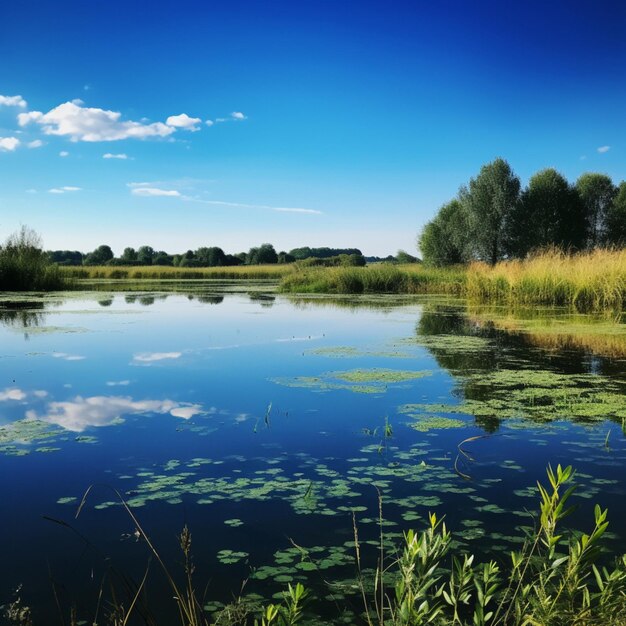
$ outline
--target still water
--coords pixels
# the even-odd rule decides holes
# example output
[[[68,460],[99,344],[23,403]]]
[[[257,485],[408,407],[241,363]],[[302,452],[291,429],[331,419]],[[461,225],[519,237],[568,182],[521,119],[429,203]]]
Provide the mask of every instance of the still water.
[[[622,426],[626,415],[626,356],[622,323],[594,335],[597,326],[584,318],[590,333],[569,334],[573,318],[554,312],[544,317],[551,332],[538,334],[535,314],[531,325],[499,323],[455,300],[376,297],[304,300],[255,292],[247,293],[78,293],[49,296],[24,295],[0,301],[0,489],[2,508],[0,604],[21,584],[22,595],[45,624],[57,615],[55,596],[64,608],[76,603],[79,615],[89,616],[104,576],[142,578],[149,553],[114,490],[124,498],[174,572],[180,565],[176,536],[186,523],[191,529],[198,585],[208,584],[207,603],[212,611],[241,592],[271,597],[292,581],[303,581],[326,603],[329,616],[354,605],[353,514],[358,525],[366,567],[376,560],[381,497],[385,547],[391,558],[405,530],[422,526],[429,511],[444,515],[458,545],[479,554],[505,555],[518,544],[537,507],[536,480],[543,480],[547,463],[575,465],[580,483],[572,525],[589,528],[593,503],[609,506],[613,548],[625,550],[626,445]],[[153,564],[148,586],[155,604],[172,609],[158,567]],[[79,517],[74,519],[81,499],[92,484]]]

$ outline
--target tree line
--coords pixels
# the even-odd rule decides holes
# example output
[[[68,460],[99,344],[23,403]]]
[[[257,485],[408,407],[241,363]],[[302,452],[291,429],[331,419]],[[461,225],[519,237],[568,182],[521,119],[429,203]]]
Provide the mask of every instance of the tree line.
[[[626,245],[626,181],[616,186],[608,175],[597,173],[583,173],[573,185],[555,169],[547,168],[533,175],[525,189],[506,160],[499,158],[481,167],[479,174],[461,188],[455,198],[441,207],[434,219],[426,224],[418,238],[418,243],[424,262],[437,267],[479,260],[492,264],[507,258],[523,258],[536,249],[555,247],[570,251],[587,250],[599,247],[622,246]]]
[[[358,248],[331,248],[327,247],[315,248],[306,247],[296,248],[288,252],[283,251],[277,252],[272,244],[265,243],[257,247],[250,248],[248,252],[242,252],[234,254],[226,254],[221,247],[203,247],[180,254],[169,254],[146,245],[137,248],[127,247],[120,256],[116,257],[109,245],[101,245],[87,254],[77,251],[60,250],[48,252],[50,261],[59,265],[69,266],[92,265],[141,266],[210,267],[224,267],[242,265],[282,264],[303,261],[310,265],[365,265],[365,258]]]

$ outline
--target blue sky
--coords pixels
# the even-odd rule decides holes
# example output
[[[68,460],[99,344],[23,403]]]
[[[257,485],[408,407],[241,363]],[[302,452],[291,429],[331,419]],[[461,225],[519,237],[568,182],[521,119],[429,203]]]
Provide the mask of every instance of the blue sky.
[[[535,170],[552,165],[573,181],[582,171],[602,171],[621,181],[626,166],[626,5],[619,2],[348,2],[344,1],[200,2],[40,1],[33,5],[5,1],[0,7],[0,239],[25,223],[41,232],[47,248],[88,250],[107,242],[118,253],[126,246],[149,245],[172,252],[216,244],[233,253],[267,241],[283,250],[302,245],[358,246],[367,254],[387,255],[401,248],[414,252],[417,231],[483,164],[499,155],[507,158],[524,183]]]

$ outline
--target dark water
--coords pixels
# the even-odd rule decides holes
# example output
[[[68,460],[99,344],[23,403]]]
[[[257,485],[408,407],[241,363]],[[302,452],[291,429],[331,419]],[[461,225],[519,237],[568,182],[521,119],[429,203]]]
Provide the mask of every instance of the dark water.
[[[228,602],[248,578],[244,593],[271,597],[289,582],[302,580],[325,602],[329,617],[352,604],[354,595],[353,512],[357,520],[366,568],[376,559],[378,497],[382,497],[386,549],[391,558],[406,529],[422,527],[430,510],[444,516],[459,546],[481,555],[506,555],[517,543],[537,506],[536,480],[543,480],[548,463],[574,464],[581,484],[571,525],[590,528],[593,503],[609,506],[613,549],[626,549],[626,533],[623,529],[626,453],[622,424],[626,414],[626,361],[617,341],[555,343],[525,332],[511,332],[455,302],[434,298],[291,299],[261,293],[149,294],[96,294],[47,297],[26,296],[0,301],[0,488],[2,508],[0,603],[19,585],[43,624],[56,621],[54,590],[64,610],[75,602],[83,619],[91,619],[102,577],[141,579],[149,557],[145,542],[134,540],[135,525],[119,504],[113,488],[120,491],[174,573],[181,563],[175,536],[186,523],[192,531],[197,581],[212,602]],[[148,583],[152,606],[165,615],[174,605],[155,562]],[[74,519],[81,497],[93,483],[79,518]],[[553,312],[550,322],[566,320]]]

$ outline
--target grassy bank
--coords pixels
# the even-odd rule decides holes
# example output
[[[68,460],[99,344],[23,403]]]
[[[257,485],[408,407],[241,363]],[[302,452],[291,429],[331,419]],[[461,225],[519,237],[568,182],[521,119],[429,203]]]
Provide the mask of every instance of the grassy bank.
[[[596,250],[591,252],[571,255],[556,251],[548,251],[523,261],[514,260],[499,263],[492,267],[484,264],[472,264],[467,273],[467,296],[479,302],[504,302],[516,305],[540,304],[571,307],[580,311],[622,311],[626,306],[626,250]]]
[[[282,279],[279,290],[286,293],[327,293],[334,294],[389,293],[411,294],[424,293],[437,293],[460,294],[464,293],[465,277],[465,270],[457,268],[426,268],[421,265],[401,265],[375,264],[365,267],[348,267],[297,269]]]
[[[133,266],[129,267],[109,266],[91,266],[65,267],[61,268],[62,276],[73,279],[146,280],[177,280],[210,279],[239,279],[243,280],[264,279],[279,279],[290,274],[293,270],[292,265],[272,265],[244,266],[220,267],[192,268],[161,266]]]
[[[431,268],[420,265],[373,265],[363,268],[344,267],[303,269],[297,268],[282,279],[280,290],[289,293],[318,293],[341,294],[376,293],[437,293],[462,295],[477,303],[505,303],[513,306],[534,305],[566,306],[584,312],[623,311],[626,307],[626,250],[597,250],[570,256],[556,251],[547,251],[523,261],[505,261],[492,266],[477,262],[467,267]]]

